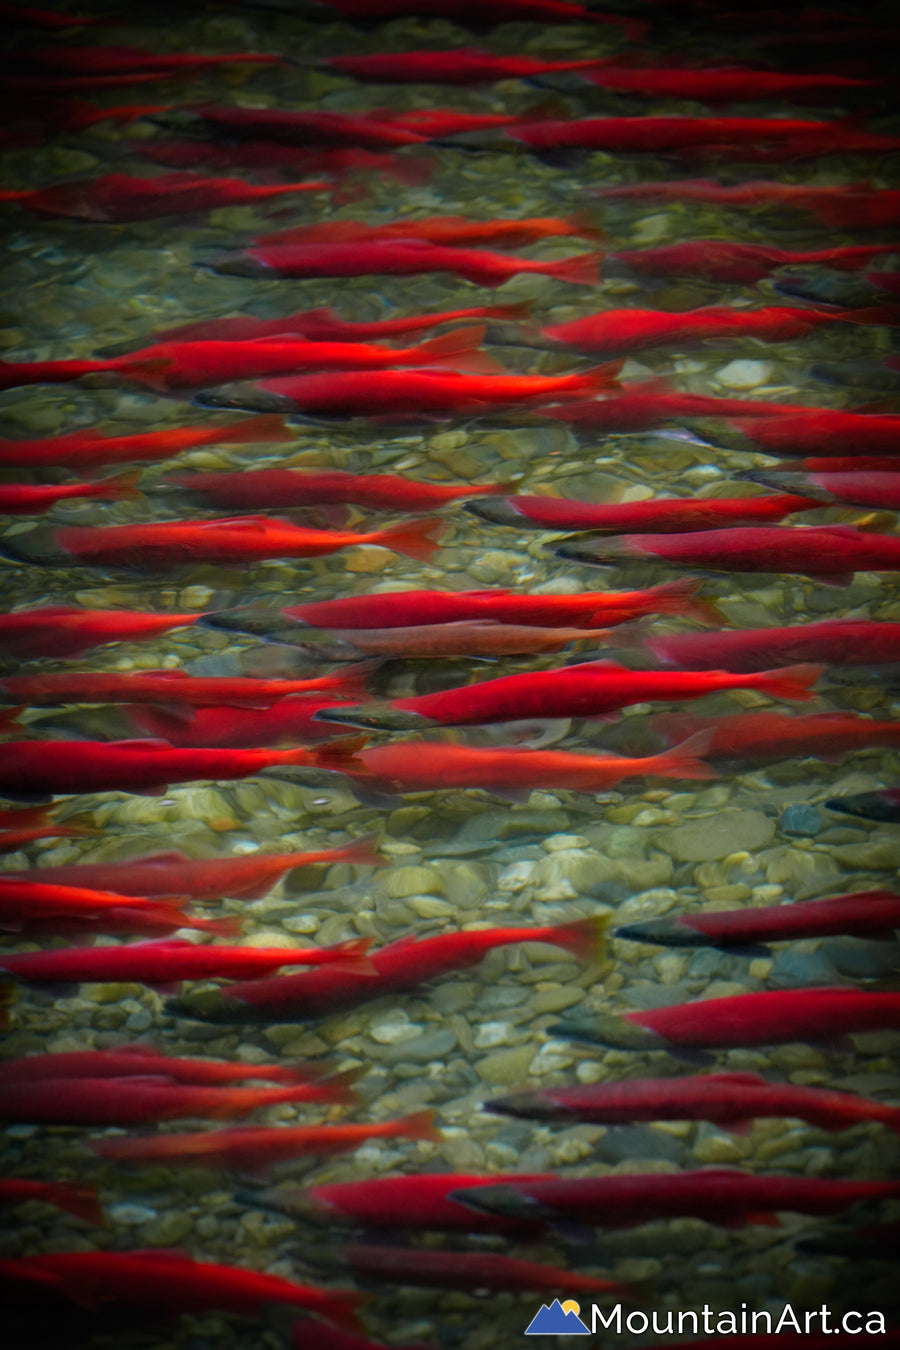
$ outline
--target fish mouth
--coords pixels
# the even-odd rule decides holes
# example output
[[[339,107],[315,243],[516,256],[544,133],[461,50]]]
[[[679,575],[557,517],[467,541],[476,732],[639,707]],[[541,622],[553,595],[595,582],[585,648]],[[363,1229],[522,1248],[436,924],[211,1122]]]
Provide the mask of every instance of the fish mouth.
[[[840,813],[872,820],[886,822],[897,822],[900,818],[900,802],[886,800],[879,790],[850,795],[845,797],[825,799],[824,805],[827,809]]]
[[[701,932],[688,926],[680,920],[660,918],[617,927],[613,936],[627,940],[673,947],[691,947],[704,944],[705,940]]]
[[[228,250],[213,256],[207,261],[197,264],[218,274],[257,278],[274,275],[274,269],[267,264],[249,255],[242,250]]]
[[[282,394],[267,390],[248,382],[237,382],[200,390],[195,393],[191,401],[197,407],[209,409],[225,409],[236,411],[275,413],[287,414],[296,411],[295,401]]]
[[[463,503],[463,509],[473,515],[494,524],[520,528],[527,527],[532,524],[514,507],[504,498],[498,498],[490,499],[486,498]]]
[[[613,566],[621,559],[613,541],[589,538],[583,540],[575,539],[561,544],[554,550],[555,556],[570,561],[580,562],[594,566]]]
[[[650,1029],[633,1022],[626,1017],[616,1013],[592,1013],[579,1018],[574,1017],[547,1028],[547,1034],[553,1037],[584,1041],[621,1049],[642,1050],[667,1048],[663,1038]]]
[[[419,731],[435,725],[434,721],[418,713],[392,708],[388,705],[369,704],[346,708],[334,706],[320,709],[311,716],[313,721],[338,723],[370,730],[399,731]]]

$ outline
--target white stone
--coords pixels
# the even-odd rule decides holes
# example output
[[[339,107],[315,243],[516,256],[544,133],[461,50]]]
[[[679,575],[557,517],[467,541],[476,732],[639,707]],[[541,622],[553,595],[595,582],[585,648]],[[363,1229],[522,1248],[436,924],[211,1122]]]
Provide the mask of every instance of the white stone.
[[[734,360],[716,372],[715,379],[721,385],[727,388],[739,390],[751,389],[767,383],[771,376],[773,367],[769,362],[749,360]]]

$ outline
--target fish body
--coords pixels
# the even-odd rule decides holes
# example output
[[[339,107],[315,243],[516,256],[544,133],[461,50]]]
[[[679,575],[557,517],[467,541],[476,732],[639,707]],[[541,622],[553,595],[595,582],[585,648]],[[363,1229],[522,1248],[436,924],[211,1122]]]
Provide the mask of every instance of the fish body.
[[[540,152],[570,147],[611,152],[654,152],[675,151],[698,146],[740,146],[806,140],[820,136],[835,154],[848,142],[857,145],[861,133],[835,123],[779,117],[770,118],[661,116],[601,117],[560,121],[548,119],[530,124],[517,124],[505,129],[502,134]],[[871,148],[878,149],[896,148],[900,141],[897,137],[871,135]]]
[[[347,147],[377,149],[395,149],[405,146],[422,144],[427,138],[405,126],[364,114],[348,114],[323,110],[295,111],[273,108],[255,108],[233,105],[194,105],[188,110],[192,124],[201,124],[227,139],[272,141],[279,144],[305,147]]]
[[[613,1125],[659,1120],[703,1120],[743,1130],[753,1119],[784,1116],[801,1119],[827,1130],[841,1130],[864,1121],[877,1121],[900,1133],[900,1108],[852,1094],[785,1083],[770,1083],[754,1072],[734,1072],[659,1078],[642,1078],[522,1092],[484,1103],[485,1109],[499,1114],[558,1123],[580,1122]]]
[[[497,1182],[497,1176],[470,1174],[427,1174],[423,1173],[313,1186],[307,1189],[291,1188],[285,1193],[286,1211],[329,1223],[342,1222],[366,1229],[395,1228],[417,1231],[428,1230],[451,1232],[528,1232],[518,1223],[477,1212],[450,1195]],[[548,1174],[520,1174],[506,1179],[518,1181],[541,1178]],[[540,1231],[543,1225],[533,1224],[530,1231]]]
[[[605,1227],[622,1228],[665,1218],[692,1217],[729,1228],[751,1222],[771,1223],[780,1210],[821,1215],[833,1214],[858,1203],[892,1198],[900,1194],[900,1181],[850,1181],[776,1174],[758,1175],[727,1168],[705,1168],[673,1174],[624,1174],[553,1179],[549,1181],[502,1183],[457,1194],[462,1201],[488,1213],[525,1218],[578,1220]]]
[[[645,644],[657,659],[684,669],[727,669],[740,672],[760,671],[778,664],[810,661],[838,665],[876,665],[900,661],[900,624],[888,621],[838,618],[803,624],[759,629],[710,630],[703,632],[686,632],[644,638]]]
[[[36,1200],[62,1209],[89,1223],[104,1224],[104,1216],[94,1188],[78,1184],[45,1182],[20,1178],[0,1177],[0,1208]]]
[[[320,757],[327,752],[303,749],[177,749],[156,740],[111,741],[6,741],[0,766],[0,794],[10,796],[118,791],[156,794],[170,783],[204,779],[251,777],[265,769],[283,766],[324,767],[331,762]]]
[[[361,654],[373,656],[391,655],[419,659],[468,655],[488,657],[558,652],[574,641],[597,641],[607,636],[607,630],[587,628],[556,628],[500,623],[488,619],[394,628],[330,630],[330,637],[355,647]]]
[[[779,493],[765,496],[730,498],[664,498],[622,503],[589,503],[554,497],[522,495],[502,498],[496,501],[470,503],[468,509],[474,514],[499,524],[524,525],[544,530],[585,531],[613,534],[629,532],[678,533],[781,520],[787,515],[816,508],[817,502],[799,495]]]
[[[748,68],[690,69],[617,66],[613,63],[601,63],[584,71],[584,78],[602,88],[660,98],[686,99],[706,103],[801,98],[856,89],[872,88],[880,82],[876,79],[858,79],[847,76],[812,73],[773,71]]]
[[[5,1082],[0,1089],[0,1118],[9,1122],[79,1126],[110,1126],[143,1125],[160,1121],[188,1118],[237,1119],[263,1107],[286,1103],[316,1101],[345,1104],[354,1100],[347,1079],[339,1075],[297,1085],[273,1088],[218,1086],[177,1083],[154,1073],[152,1064],[142,1077],[71,1078]]]
[[[90,1141],[89,1148],[99,1156],[114,1161],[139,1164],[158,1163],[164,1166],[193,1166],[220,1168],[263,1177],[277,1164],[310,1155],[329,1156],[352,1151],[371,1140],[401,1138],[439,1142],[442,1137],[434,1126],[434,1112],[424,1111],[403,1118],[377,1123],[267,1127],[234,1127],[224,1130]]]
[[[628,777],[643,776],[708,779],[716,775],[702,759],[708,739],[701,735],[667,753],[639,758],[628,758],[616,755],[586,755],[554,750],[478,747],[439,742],[395,741],[363,749],[357,755],[368,775],[398,791],[438,791],[453,788],[477,788],[504,793],[556,788],[589,792],[604,792]]]
[[[222,55],[205,55],[187,52],[154,53],[137,47],[95,44],[89,47],[59,46],[32,49],[23,54],[24,60],[52,68],[80,74],[98,75],[164,73],[199,70],[218,65],[237,64],[258,64],[281,65],[287,64],[285,58],[278,55],[251,52]]]
[[[750,448],[766,454],[791,457],[812,455],[820,457],[866,455],[895,455],[900,447],[900,415],[848,412],[832,409],[811,409],[773,410],[770,416],[727,418],[726,428],[737,435],[737,448]]]
[[[92,933],[157,936],[186,927],[220,936],[236,936],[240,930],[239,920],[231,918],[218,920],[195,918],[183,913],[183,900],[163,901],[78,887],[19,880],[12,874],[0,874],[0,931],[32,935],[77,935]]]
[[[622,29],[625,36],[636,40],[646,33],[647,24],[643,21],[601,11],[564,0],[319,0],[322,4],[349,19],[372,21],[426,13],[430,17],[444,18],[456,24],[478,28],[487,28],[510,22],[525,22],[553,24],[577,23],[613,25]]]
[[[361,81],[376,83],[416,83],[458,85],[463,86],[514,79],[529,79],[545,74],[588,69],[597,63],[588,59],[551,61],[524,56],[499,56],[480,48],[459,48],[449,51],[426,50],[326,58],[323,64],[331,69]]]
[[[7,655],[25,660],[34,657],[66,657],[76,655],[95,646],[122,641],[138,641],[160,636],[173,628],[193,625],[200,616],[195,613],[182,614],[174,613],[155,614],[123,610],[94,610],[62,605],[45,605],[32,609],[0,614],[0,644]]]
[[[60,501],[95,498],[118,500],[138,495],[135,474],[123,474],[96,484],[76,483],[62,485],[0,484],[0,514],[39,514],[51,509]]]
[[[850,712],[811,714],[799,716],[764,710],[713,718],[697,718],[675,714],[653,718],[653,724],[671,743],[704,732],[711,738],[705,752],[706,757],[714,762],[772,763],[791,758],[808,757],[832,760],[854,751],[872,747],[900,748],[900,722],[877,720]]]
[[[888,307],[832,313],[820,310],[773,306],[752,310],[740,310],[724,304],[675,313],[654,310],[630,309],[612,310],[543,329],[543,336],[586,353],[612,355],[667,345],[687,346],[714,339],[752,338],[767,342],[781,342],[794,340],[825,324],[836,322],[887,322],[891,316]]]
[[[532,941],[559,946],[581,960],[594,960],[600,955],[607,918],[599,917],[548,927],[491,928],[442,934],[427,938],[410,935],[368,954],[375,973],[359,977],[345,972],[318,970],[297,975],[230,985],[221,997],[187,996],[172,1005],[176,1013],[228,1021],[299,1021],[328,1015],[391,993],[408,991],[451,972],[474,966],[490,951],[499,946]]]
[[[238,899],[257,899],[263,896],[288,872],[298,867],[344,863],[377,866],[383,864],[383,859],[374,849],[375,835],[365,835],[339,848],[308,852],[258,853],[206,859],[190,859],[178,850],[138,856],[121,863],[90,863],[38,868],[2,874],[13,880],[54,883],[60,885],[106,888],[124,895],[185,896],[193,900],[217,900],[223,897]]]
[[[59,549],[82,565],[164,568],[192,563],[231,565],[255,563],[274,558],[305,558],[325,555],[347,547],[371,545],[393,549],[423,561],[431,560],[442,527],[430,519],[405,521],[371,533],[303,528],[276,517],[246,516],[228,519],[167,521],[100,527],[60,527],[52,535]]]
[[[830,225],[849,228],[889,228],[900,223],[900,189],[874,189],[865,184],[851,184],[812,186],[763,180],[752,180],[737,184],[723,185],[711,179],[684,179],[667,182],[625,184],[595,189],[596,195],[611,200],[656,198],[703,202],[732,207],[780,206],[803,210],[816,215]]]
[[[333,721],[358,726],[397,729],[418,729],[424,719],[438,725],[478,725],[551,716],[595,718],[635,703],[691,699],[722,690],[748,688],[791,699],[811,699],[810,687],[821,672],[821,667],[801,666],[743,676],[724,671],[704,672],[633,671],[610,661],[596,661],[544,672],[528,672],[435,693],[394,700],[389,705],[346,709],[330,708],[315,714],[315,720]]]
[[[235,426],[214,428],[196,426],[123,436],[103,436],[94,430],[78,431],[40,440],[0,441],[0,468],[31,468],[47,465],[89,470],[108,464],[157,461],[175,457],[180,451],[208,444],[259,443],[293,440],[293,433],[286,430],[281,418],[265,416],[241,421]]]
[[[825,264],[833,268],[855,269],[864,267],[875,257],[898,250],[896,245],[855,245],[814,250],[789,250],[767,245],[713,239],[636,249],[612,251],[606,255],[607,261],[615,260],[626,265],[634,273],[651,277],[694,276],[710,281],[748,285],[761,281],[780,267]]]
[[[894,823],[900,821],[900,789],[889,788],[826,799],[825,806],[830,810],[861,818]]]
[[[554,261],[527,260],[485,250],[437,245],[425,239],[404,237],[399,239],[327,243],[295,244],[289,243],[253,245],[243,250],[215,255],[209,265],[213,271],[238,276],[296,278],[365,276],[370,275],[416,275],[433,272],[447,272],[461,276],[477,285],[494,288],[522,273],[540,274],[582,285],[595,286],[599,279],[597,256],[584,254]]]
[[[313,417],[358,417],[391,418],[407,421],[489,413],[497,407],[547,404],[607,389],[615,378],[605,367],[583,373],[564,376],[478,376],[449,371],[385,370],[377,372],[339,371],[271,379],[252,384],[236,384],[202,392],[195,400],[200,406],[301,414]]]
[[[455,330],[413,348],[401,349],[359,342],[319,342],[306,339],[198,340],[159,343],[108,364],[123,370],[123,361],[134,362],[134,378],[169,390],[192,389],[236,380],[301,373],[306,370],[377,370],[399,366],[426,366],[432,364],[450,364],[471,356],[483,338],[484,328],[480,326]]]
[[[264,469],[234,473],[198,473],[174,475],[163,481],[197,493],[213,508],[231,510],[251,510],[284,509],[314,505],[351,503],[382,511],[435,511],[450,503],[468,498],[502,493],[509,486],[504,483],[458,486],[416,481],[391,474],[356,474],[340,471],[302,471],[290,469]]]
[[[39,214],[69,217],[104,223],[125,223],[272,199],[293,193],[332,191],[333,183],[326,181],[308,181],[284,184],[253,184],[238,178],[211,178],[189,172],[174,172],[151,178],[112,173],[93,179],[80,179],[15,194],[19,204]]]
[[[842,986],[807,989],[773,990],[706,999],[644,1011],[562,1024],[558,1031],[625,1048],[673,1050],[725,1049],[800,1042],[839,1043],[849,1035],[867,1031],[900,1028],[900,993],[859,990]]]
[[[0,812],[0,853],[12,852],[26,844],[42,838],[90,836],[96,833],[93,827],[75,822],[64,824],[53,821],[47,808],[36,807]]]
[[[491,589],[463,592],[413,590],[383,594],[375,593],[284,607],[282,614],[314,627],[348,629],[389,628],[480,621],[543,627],[576,624],[582,627],[614,626],[649,614],[675,614],[708,619],[710,613],[696,593],[697,583],[686,578],[646,590],[627,592],[587,591],[572,595],[529,595],[507,589]]]
[[[619,432],[640,431],[662,426],[668,421],[689,417],[765,416],[771,412],[772,405],[758,401],[723,399],[671,390],[661,380],[647,380],[626,385],[601,398],[570,403],[545,410],[540,415],[553,417],[594,432]]]
[[[469,248],[490,245],[506,248],[516,248],[550,238],[572,236],[602,238],[601,232],[578,217],[564,219],[543,217],[518,219],[474,220],[456,216],[437,216],[418,219],[400,219],[388,224],[372,225],[361,221],[343,220],[293,227],[256,237],[255,244],[305,244],[406,241],[417,239],[437,247]],[[882,251],[889,251],[889,246],[883,246]]]
[[[302,1308],[350,1330],[362,1329],[355,1310],[363,1297],[353,1290],[323,1289],[240,1267],[198,1261],[179,1251],[150,1249],[144,1251],[118,1252],[96,1251],[23,1257],[21,1265],[53,1278],[58,1291],[66,1294],[76,1303],[90,1307],[137,1309],[157,1315],[163,1310],[169,1313],[218,1311],[259,1318],[270,1303]]]
[[[810,497],[821,502],[856,505],[881,510],[900,510],[900,455],[895,462],[896,467],[888,470],[864,470],[845,472],[815,472],[765,471],[754,474],[754,479],[781,490],[789,485],[792,490],[801,491]]]
[[[29,984],[51,983],[135,982],[161,987],[175,985],[184,980],[245,979],[250,976],[269,974],[287,965],[317,965],[337,961],[341,968],[361,969],[365,975],[369,968],[365,955],[369,940],[338,944],[334,947],[274,948],[198,944],[185,940],[172,939],[106,947],[79,947],[0,955],[0,972]]]
[[[220,1061],[169,1056],[151,1045],[140,1043],[119,1045],[113,1049],[44,1053],[0,1061],[0,1092],[5,1084],[49,1079],[54,1081],[71,1079],[144,1078],[150,1076],[178,1083],[212,1086],[228,1085],[245,1080],[263,1080],[273,1083],[291,1084],[302,1083],[316,1077],[316,1070],[299,1065],[267,1064],[248,1064],[237,1061]]]
[[[865,891],[783,905],[755,907],[662,917],[624,926],[616,930],[618,937],[670,946],[708,945],[722,948],[751,947],[755,944],[796,939],[847,935],[863,938],[892,938],[895,929],[900,928],[900,895],[887,891]]]
[[[265,320],[252,317],[240,317],[201,321],[157,332],[155,336],[158,341],[176,340],[181,341],[198,340],[238,341],[280,337],[290,335],[322,342],[351,342],[388,339],[425,330],[447,323],[473,319],[492,318],[513,320],[527,318],[528,303],[494,306],[478,306],[434,313],[363,322],[343,320],[333,309],[322,307],[292,314],[280,319]],[[235,430],[249,425],[242,421]],[[281,426],[277,419],[257,419],[275,422]]]
[[[187,715],[181,710],[173,711],[165,707],[143,706],[125,707],[133,724],[148,736],[162,738],[175,746],[198,749],[220,747],[231,749],[303,744],[310,745],[334,738],[335,727],[314,719],[316,713],[336,705],[338,700],[333,696],[285,698],[268,707],[244,707],[210,706],[195,709]]]
[[[559,1291],[593,1293],[625,1293],[625,1286],[606,1279],[493,1252],[463,1252],[382,1245],[365,1245],[357,1243],[342,1247],[339,1261],[356,1275],[392,1285],[458,1289],[468,1292],[474,1289],[515,1292]]]
[[[225,676],[217,677],[192,676],[180,669],[124,673],[116,671],[50,672],[0,678],[0,700],[31,706],[51,706],[70,703],[173,703],[190,707],[215,706],[262,708],[289,697],[323,694],[357,696],[366,689],[360,670],[353,669],[304,680],[275,679]]]
[[[829,526],[749,526],[675,534],[625,534],[612,539],[562,545],[557,555],[589,562],[620,562],[624,558],[661,559],[676,565],[722,571],[798,573],[818,578],[835,585],[844,585],[856,570],[893,571],[900,567],[900,538],[863,531],[847,525]]]

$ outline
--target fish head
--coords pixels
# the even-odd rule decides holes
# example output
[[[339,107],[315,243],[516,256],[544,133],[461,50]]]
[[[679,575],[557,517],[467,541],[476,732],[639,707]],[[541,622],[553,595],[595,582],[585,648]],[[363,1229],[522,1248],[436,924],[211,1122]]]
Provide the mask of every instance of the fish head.
[[[643,1050],[666,1047],[664,1041],[654,1032],[616,1013],[596,1012],[573,1017],[547,1028],[547,1034],[553,1037],[582,1040],[622,1049]]]
[[[447,1198],[455,1203],[463,1205],[478,1212],[498,1217],[514,1219],[533,1219],[541,1215],[540,1203],[514,1185],[499,1184],[483,1186],[469,1186],[448,1193]]]
[[[295,405],[293,400],[277,391],[269,390],[249,381],[239,381],[198,391],[191,400],[196,407],[211,409],[225,409],[241,411],[272,413],[289,413],[295,411]]]
[[[389,703],[382,704],[374,703],[345,708],[337,705],[320,709],[312,715],[312,721],[331,722],[367,729],[396,732],[403,731],[421,731],[435,724],[432,720],[418,713],[392,707]]]
[[[509,1096],[483,1102],[482,1109],[490,1113],[524,1119],[555,1120],[569,1119],[568,1113],[541,1091],[521,1091]]]

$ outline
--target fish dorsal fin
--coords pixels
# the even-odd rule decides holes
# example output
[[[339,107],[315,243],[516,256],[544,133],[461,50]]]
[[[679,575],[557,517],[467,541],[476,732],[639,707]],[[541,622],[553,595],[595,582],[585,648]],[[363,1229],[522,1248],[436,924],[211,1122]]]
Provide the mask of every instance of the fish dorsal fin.
[[[129,860],[124,866],[138,865],[183,864],[193,861],[180,850],[167,850],[144,855]],[[146,740],[139,743],[146,744]]]
[[[223,518],[202,522],[200,526],[201,529],[213,531],[223,528],[230,530],[244,530],[255,533],[264,533],[274,522],[265,516],[247,516],[245,517]]]
[[[713,1080],[717,1083],[752,1086],[769,1086],[768,1082],[759,1074],[747,1071],[735,1071],[712,1074],[706,1076],[708,1080]]]
[[[588,662],[582,662],[564,668],[567,672],[576,671],[619,673],[634,673],[620,663],[609,659],[601,659]]]
[[[174,749],[170,741],[161,738],[135,738],[109,742],[120,749],[161,751]]]

